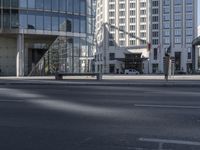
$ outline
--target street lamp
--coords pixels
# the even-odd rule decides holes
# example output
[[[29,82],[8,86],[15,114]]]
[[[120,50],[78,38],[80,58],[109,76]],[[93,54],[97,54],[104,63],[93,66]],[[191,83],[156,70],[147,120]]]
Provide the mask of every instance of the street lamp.
[[[147,58],[148,64],[148,74],[150,74],[150,60],[151,59]]]

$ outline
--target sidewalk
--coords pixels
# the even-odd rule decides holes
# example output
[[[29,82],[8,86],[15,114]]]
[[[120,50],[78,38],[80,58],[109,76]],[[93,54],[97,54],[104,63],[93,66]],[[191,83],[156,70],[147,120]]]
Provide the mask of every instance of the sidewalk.
[[[53,76],[45,77],[24,77],[20,78],[12,77],[0,77],[0,85],[55,85],[76,86],[123,86],[144,87],[200,87],[200,76],[175,76],[174,78],[170,78],[168,82],[164,80],[164,76],[140,76],[110,75],[104,75],[102,81],[99,81],[95,80],[95,77],[64,77],[64,80],[55,80]]]

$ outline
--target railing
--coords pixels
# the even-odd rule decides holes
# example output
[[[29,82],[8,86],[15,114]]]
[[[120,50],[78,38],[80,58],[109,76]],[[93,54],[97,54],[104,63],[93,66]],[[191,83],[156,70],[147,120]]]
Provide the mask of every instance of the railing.
[[[29,76],[41,76],[54,75],[58,68],[59,62],[59,48],[56,48],[55,45],[57,45],[59,38],[57,38],[50,47],[47,51],[39,61],[34,67],[29,74]]]
[[[94,72],[94,57],[90,55],[90,51],[92,51],[93,50],[89,48],[91,45],[89,47],[89,43],[81,45],[80,46],[79,48],[75,47],[74,42],[72,37],[63,37],[59,36],[53,43],[44,55],[30,73],[29,76],[42,76],[55,75],[56,72],[61,71],[59,72],[70,73],[90,73]],[[77,51],[78,49],[78,54],[76,53]]]

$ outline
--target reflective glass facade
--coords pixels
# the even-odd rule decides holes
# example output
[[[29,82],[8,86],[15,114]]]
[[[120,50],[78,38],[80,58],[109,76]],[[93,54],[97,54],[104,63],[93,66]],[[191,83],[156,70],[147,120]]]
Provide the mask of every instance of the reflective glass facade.
[[[85,33],[87,29],[86,21],[87,23],[87,17],[91,15],[89,9],[93,9],[86,6],[91,6],[91,0],[35,0],[0,0],[1,14],[1,22],[3,22],[1,28],[8,29],[14,29],[18,28],[23,29],[39,30],[68,32]]]
[[[84,73],[91,72],[93,71],[93,67],[92,65],[93,61],[94,60],[90,59],[93,54],[93,53],[89,48],[87,44],[87,40],[85,38],[69,37],[59,37],[52,45],[41,60],[39,62],[35,68],[31,71],[30,75],[51,75],[55,74],[56,71],[62,72],[75,73]]]
[[[54,54],[57,52],[59,59],[59,67],[62,71],[66,71],[71,73],[86,72],[90,71],[87,66],[89,66],[88,58],[90,60],[93,56],[93,27],[94,9],[92,4],[94,0],[0,0],[0,34],[9,32],[17,35],[19,34],[23,34],[30,39],[32,35],[36,34],[39,39],[41,34],[44,39],[44,35],[57,37],[53,44],[48,48],[47,52],[44,57],[49,53]],[[33,40],[31,44],[30,43],[24,43],[25,46],[24,55],[28,56],[31,48],[33,52],[34,50],[33,48],[28,46],[34,45]],[[25,70],[30,70],[26,74],[30,74],[30,71],[35,69],[32,67],[27,69],[25,66]],[[38,64],[32,63],[28,59],[29,65],[27,66],[33,66]],[[47,62],[51,62],[53,58],[57,56],[50,55],[53,57],[47,57],[50,58]],[[25,42],[29,40],[24,39]]]

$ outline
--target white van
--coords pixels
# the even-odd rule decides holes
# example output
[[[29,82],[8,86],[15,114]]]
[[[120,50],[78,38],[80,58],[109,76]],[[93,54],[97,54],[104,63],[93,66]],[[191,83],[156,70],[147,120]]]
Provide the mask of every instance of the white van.
[[[136,75],[140,74],[137,70],[133,69],[125,69],[125,74],[132,74]]]

